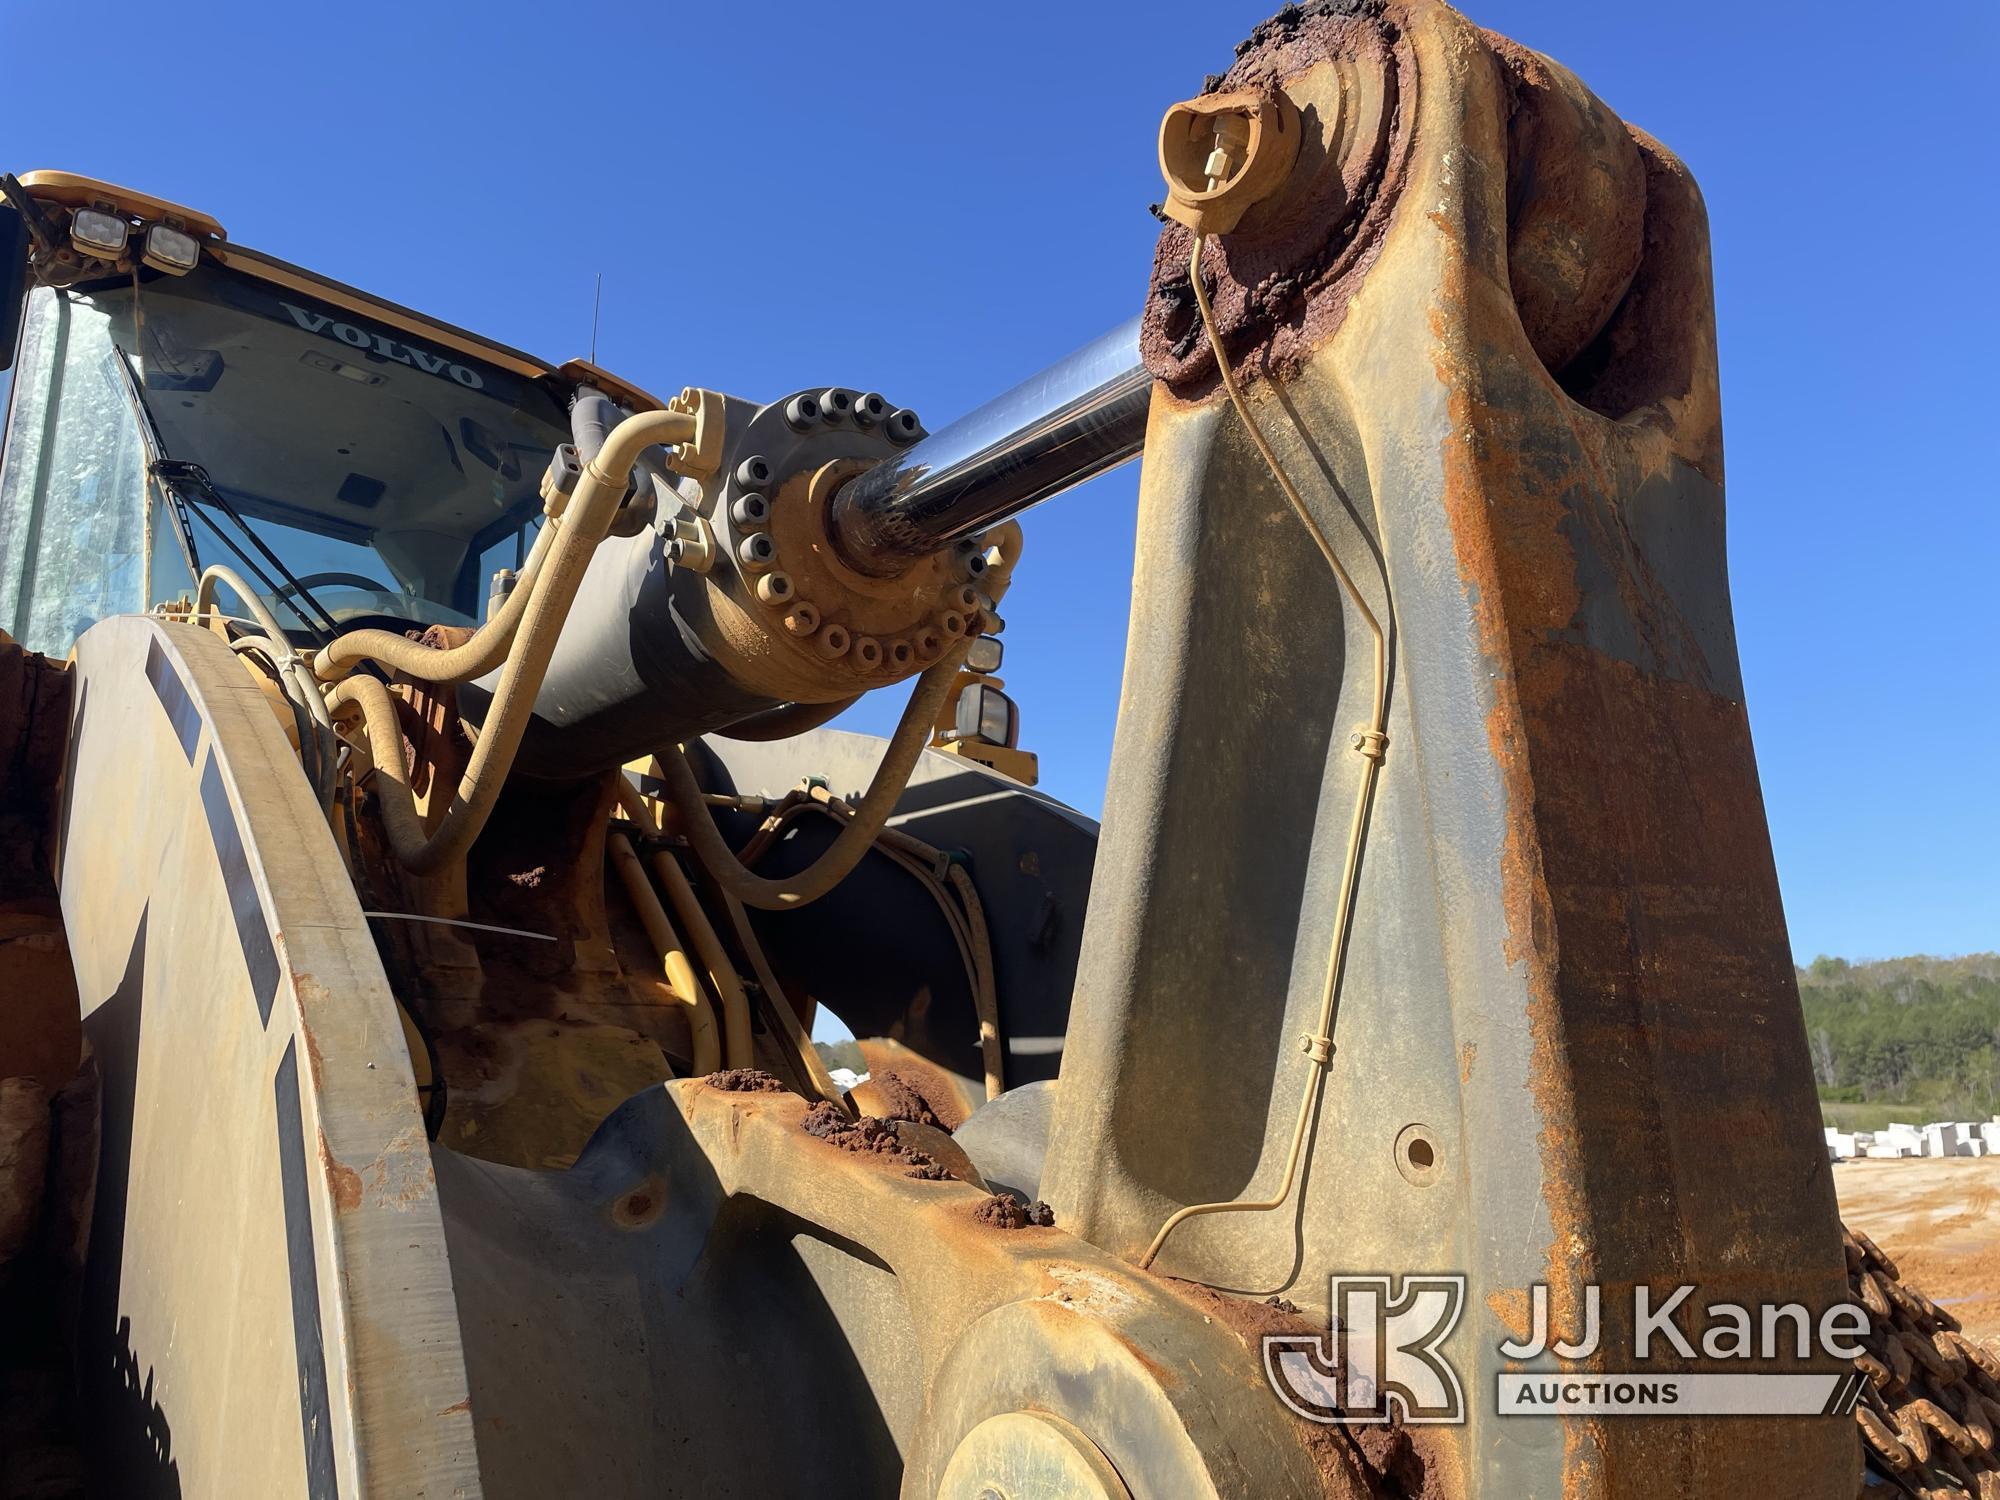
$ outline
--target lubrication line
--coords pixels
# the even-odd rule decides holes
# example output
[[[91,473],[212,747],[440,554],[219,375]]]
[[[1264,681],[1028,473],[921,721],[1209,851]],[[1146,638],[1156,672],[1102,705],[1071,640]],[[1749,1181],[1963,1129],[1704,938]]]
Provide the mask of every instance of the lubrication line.
[[[1207,235],[1194,232],[1190,277],[1202,324],[1224,388],[1268,468],[1373,636],[1373,704],[1368,726],[1353,737],[1352,746],[1364,761],[1352,818],[1330,952],[1327,961],[1317,1029],[1301,1039],[1310,1072],[1277,1195],[1267,1200],[1206,1203],[1182,1207],[1162,1224],[1139,1264],[1149,1268],[1172,1232],[1189,1218],[1227,1212],[1271,1212],[1283,1206],[1290,1198],[1301,1164],[1306,1134],[1334,1052],[1333,1032],[1356,894],[1361,856],[1375,784],[1386,754],[1387,637],[1382,626],[1284,469],[1256,420],[1231,369],[1202,283],[1201,262]],[[1228,175],[1211,169],[1212,179]]]

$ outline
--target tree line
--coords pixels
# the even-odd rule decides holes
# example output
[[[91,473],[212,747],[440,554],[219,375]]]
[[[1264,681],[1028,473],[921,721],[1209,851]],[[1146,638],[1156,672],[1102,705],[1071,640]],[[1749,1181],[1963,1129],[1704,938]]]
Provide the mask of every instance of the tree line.
[[[1823,955],[1797,972],[1819,1097],[1828,1102],[1911,1103],[1927,1119],[1982,1119],[2000,1112],[2000,954],[1987,953],[1944,959],[1923,956],[1856,963]]]

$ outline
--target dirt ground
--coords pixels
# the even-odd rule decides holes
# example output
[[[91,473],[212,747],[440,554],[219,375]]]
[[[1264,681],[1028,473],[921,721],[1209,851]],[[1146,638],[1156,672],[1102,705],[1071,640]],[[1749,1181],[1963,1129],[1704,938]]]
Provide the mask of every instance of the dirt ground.
[[[1842,1216],[1850,1227],[1864,1231],[1898,1263],[1903,1278],[1955,1313],[1969,1336],[2000,1341],[2000,1157],[1849,1161],[1836,1164],[1834,1178]]]

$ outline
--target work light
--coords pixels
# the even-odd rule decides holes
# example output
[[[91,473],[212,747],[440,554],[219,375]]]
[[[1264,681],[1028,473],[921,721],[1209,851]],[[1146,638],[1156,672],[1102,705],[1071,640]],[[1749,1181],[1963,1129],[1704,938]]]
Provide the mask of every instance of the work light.
[[[71,238],[78,248],[94,256],[114,260],[123,254],[129,237],[130,225],[120,216],[99,209],[77,209],[71,225]]]
[[[192,236],[166,225],[155,225],[146,234],[142,257],[145,265],[169,274],[182,275],[194,269],[199,261],[199,244]]]

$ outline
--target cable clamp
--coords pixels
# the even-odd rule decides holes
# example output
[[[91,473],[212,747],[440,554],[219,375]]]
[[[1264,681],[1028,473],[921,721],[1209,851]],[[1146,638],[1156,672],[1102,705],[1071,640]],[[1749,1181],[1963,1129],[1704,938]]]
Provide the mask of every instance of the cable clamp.
[[[1384,761],[1388,739],[1386,733],[1373,730],[1358,731],[1351,737],[1351,744],[1357,752],[1379,765]]]
[[[1315,1064],[1323,1067],[1329,1064],[1335,1049],[1331,1037],[1309,1034],[1301,1037],[1301,1050],[1310,1057]]]

